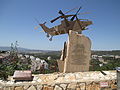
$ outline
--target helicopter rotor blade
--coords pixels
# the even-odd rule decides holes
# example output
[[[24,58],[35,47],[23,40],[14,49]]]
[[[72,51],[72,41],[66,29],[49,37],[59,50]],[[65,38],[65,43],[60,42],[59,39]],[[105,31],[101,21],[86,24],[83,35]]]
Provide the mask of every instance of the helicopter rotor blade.
[[[79,15],[90,14],[90,12],[86,12],[82,13],[78,13],[77,15]]]
[[[76,16],[75,14],[71,19],[72,22]]]
[[[76,13],[75,15],[77,15],[80,10],[82,7],[80,7]]]
[[[62,10],[58,10],[60,11],[58,13],[62,15],[63,16],[64,16],[64,12],[63,14]]]
[[[77,7],[74,8],[64,13],[66,14],[79,8]]]
[[[79,12],[82,7],[80,7],[76,13],[71,19],[72,22],[76,16],[77,17],[78,12]]]
[[[84,12],[86,13],[78,13],[78,14],[73,16],[71,19],[72,22],[76,16],[77,18],[77,15],[80,15],[89,14],[89,12]],[[82,20],[89,20],[87,19],[79,19]]]
[[[67,18],[75,15],[66,15],[64,16],[60,16],[50,21],[52,23],[58,19],[61,18]]]
[[[61,18],[67,18],[75,15],[64,15],[66,16],[61,16]]]
[[[58,17],[50,21],[52,23],[61,17],[61,16]]]
[[[88,19],[78,19],[81,20],[87,20],[88,22]]]

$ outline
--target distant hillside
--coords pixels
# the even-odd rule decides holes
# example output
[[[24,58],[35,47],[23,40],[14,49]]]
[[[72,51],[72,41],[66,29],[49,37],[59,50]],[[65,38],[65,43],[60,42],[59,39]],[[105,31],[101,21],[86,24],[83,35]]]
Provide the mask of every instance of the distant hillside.
[[[92,50],[91,54],[92,52],[92,56],[93,54],[96,55],[120,55],[120,50],[116,50],[106,51],[96,51]],[[61,55],[61,51],[53,51],[45,53],[47,55]]]
[[[6,51],[10,50],[10,47],[0,47],[1,52],[2,51]]]
[[[61,55],[61,51],[45,50],[39,50],[29,49],[18,47],[18,51],[21,53],[38,53],[39,54],[40,53],[48,55]],[[109,55],[107,54],[112,55],[120,55],[120,50],[116,50],[106,51],[100,51],[92,50],[92,54],[101,55]],[[0,51],[7,51],[12,49],[9,47],[0,47]]]
[[[120,55],[120,50],[113,50],[109,51],[92,51],[92,54],[101,55]]]
[[[21,53],[47,53],[52,51],[50,50],[39,50],[29,49],[18,47],[18,51]],[[7,51],[11,50],[11,47],[0,47],[0,51]]]
[[[92,52],[92,56],[93,54],[96,55],[120,55],[120,50],[116,50],[106,51],[98,51],[92,50],[91,54]],[[61,55],[61,51],[53,51],[45,53],[47,55]]]

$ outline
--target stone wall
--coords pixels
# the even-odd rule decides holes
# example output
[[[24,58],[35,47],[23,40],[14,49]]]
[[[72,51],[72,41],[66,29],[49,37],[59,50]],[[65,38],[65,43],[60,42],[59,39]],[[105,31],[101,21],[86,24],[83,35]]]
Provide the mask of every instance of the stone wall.
[[[60,73],[46,74],[32,75],[34,76],[33,81],[16,82],[12,79],[8,81],[2,81],[1,79],[0,84],[0,90],[100,90],[101,86],[100,88],[100,82],[108,82],[108,87],[105,88],[108,90],[116,89],[116,71],[105,71],[103,72],[107,74],[108,75],[103,75],[101,72],[97,71],[93,72],[84,72],[68,73]],[[111,88],[113,89],[110,89]]]

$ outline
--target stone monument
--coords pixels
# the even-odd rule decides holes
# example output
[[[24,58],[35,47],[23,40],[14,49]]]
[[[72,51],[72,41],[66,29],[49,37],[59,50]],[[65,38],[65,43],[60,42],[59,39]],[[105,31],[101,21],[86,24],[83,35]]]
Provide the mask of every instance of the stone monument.
[[[61,60],[58,60],[58,63],[59,71],[62,72],[66,73],[71,72],[78,72],[89,71],[89,62],[91,58],[90,59],[91,55],[91,42],[89,38],[82,34],[77,34],[79,33],[71,30],[69,32],[69,37],[68,42],[64,44],[64,49],[62,51]]]
[[[83,31],[89,28],[86,27],[92,24],[92,21],[91,21],[87,19],[80,19],[76,16],[78,15],[80,10],[83,7],[81,7],[79,8],[78,9],[75,14],[66,15],[61,11],[63,10],[59,10],[59,12],[57,12],[61,15],[57,17],[50,21],[52,23],[59,19],[64,19],[60,22],[62,23],[58,25],[50,28],[45,25],[46,22],[42,24],[39,24],[47,35],[47,37],[48,37],[50,41],[52,41],[52,37],[58,35],[64,34],[68,34],[69,36],[68,42],[65,42],[64,45],[64,50],[63,48],[61,58],[62,59],[58,60],[58,65],[60,73],[61,72],[76,72],[85,71],[89,71],[89,64],[91,53],[91,49],[90,51],[91,46],[91,42],[89,38],[83,35],[82,32]]]

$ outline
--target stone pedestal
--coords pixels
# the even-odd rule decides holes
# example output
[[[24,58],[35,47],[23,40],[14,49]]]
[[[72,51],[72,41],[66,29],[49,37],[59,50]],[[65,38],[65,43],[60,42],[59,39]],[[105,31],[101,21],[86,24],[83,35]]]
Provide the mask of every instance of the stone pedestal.
[[[69,39],[66,46],[68,46],[63,48],[66,49],[66,52],[62,54],[66,54],[61,56],[67,56],[63,59],[65,60],[59,61],[58,60],[58,64],[60,72],[68,73],[71,72],[78,72],[89,71],[89,62],[91,58],[91,43],[90,39],[82,34],[78,34],[77,32],[70,30],[69,33]]]

